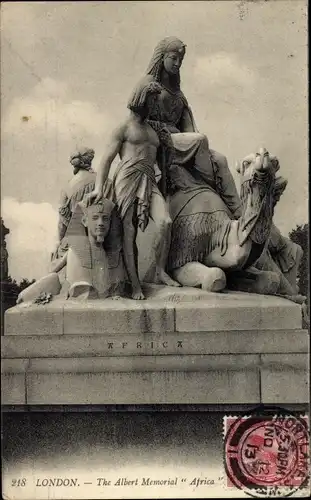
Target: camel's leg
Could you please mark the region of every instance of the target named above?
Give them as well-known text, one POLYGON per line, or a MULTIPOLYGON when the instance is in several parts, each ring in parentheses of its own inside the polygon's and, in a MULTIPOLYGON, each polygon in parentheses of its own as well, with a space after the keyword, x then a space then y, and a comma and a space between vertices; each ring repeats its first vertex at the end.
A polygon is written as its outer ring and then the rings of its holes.
POLYGON ((218 267, 229 272, 243 269, 249 257, 252 247, 252 243, 250 240, 246 240, 242 246, 239 245, 238 230, 238 221, 231 220, 230 223, 230 228, 228 236, 227 248, 223 256, 221 253, 221 248, 219 247, 215 248, 205 259, 204 264, 209 267, 218 267))
POLYGON ((290 284, 296 292, 297 293, 299 292, 298 288, 297 281, 298 272, 302 257, 303 257, 303 251, 301 247, 295 243, 291 242, 294 246, 296 250, 296 257, 294 266, 287 272, 283 273, 285 277, 290 284))
POLYGON ((279 275, 280 282, 277 294, 278 293, 282 295, 288 295, 290 296, 298 294, 298 290, 296 280, 294 286, 292 284, 287 278, 287 275, 283 274, 281 270, 275 262, 272 257, 268 250, 263 257, 263 261, 262 268, 263 271, 273 271, 279 275))
POLYGON ((256 269, 255 267, 250 267, 248 269, 231 273, 228 276, 228 288, 240 291, 252 293, 263 294, 277 294, 279 289, 280 283, 280 277, 279 273, 265 270, 265 271, 256 269))
POLYGON ((303 251, 299 244, 292 241, 288 238, 283 236, 275 225, 273 223, 271 230, 269 244, 268 248, 273 260, 277 265, 280 269, 287 280, 292 287, 296 294, 298 292, 297 279, 299 268, 303 254, 303 251), (293 267, 288 270, 284 271, 281 263, 283 254, 285 263, 287 263, 286 267, 288 267, 289 254, 293 257, 294 261, 293 267))
POLYGON ((184 286, 199 287, 201 286, 203 290, 214 292, 218 292, 224 289, 226 285, 226 278, 225 274, 221 269, 214 267, 210 268, 198 262, 189 262, 183 266, 174 270, 172 273, 173 276, 178 282, 184 286))

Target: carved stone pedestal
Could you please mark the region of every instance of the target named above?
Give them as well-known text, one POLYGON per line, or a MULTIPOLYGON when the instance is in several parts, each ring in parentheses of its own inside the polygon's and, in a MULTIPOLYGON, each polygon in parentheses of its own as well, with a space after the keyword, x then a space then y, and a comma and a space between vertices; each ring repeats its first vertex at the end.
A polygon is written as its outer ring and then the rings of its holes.
POLYGON ((308 404, 308 332, 301 328, 301 307, 282 298, 234 292, 216 294, 190 288, 179 289, 150 285, 146 291, 148 299, 140 302, 127 299, 96 300, 83 303, 59 298, 46 305, 21 305, 8 310, 5 315, 5 334, 2 340, 2 404, 7 405, 121 405, 165 405, 169 404, 188 405, 256 405, 261 403, 283 405, 308 404))

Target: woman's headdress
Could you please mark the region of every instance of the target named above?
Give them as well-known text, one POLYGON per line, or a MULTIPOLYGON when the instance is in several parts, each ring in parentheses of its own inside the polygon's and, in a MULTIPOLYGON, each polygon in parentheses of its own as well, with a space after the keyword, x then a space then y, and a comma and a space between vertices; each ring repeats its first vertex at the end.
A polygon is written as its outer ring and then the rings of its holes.
MULTIPOLYGON (((161 73, 163 66, 163 62, 165 54, 169 52, 177 52, 184 55, 186 46, 182 41, 175 37, 166 37, 158 43, 158 44, 155 48, 152 58, 147 69, 147 74, 153 75, 157 81, 160 81, 161 73)), ((179 73, 176 76, 176 84, 179 89, 180 83, 180 78, 179 73)))

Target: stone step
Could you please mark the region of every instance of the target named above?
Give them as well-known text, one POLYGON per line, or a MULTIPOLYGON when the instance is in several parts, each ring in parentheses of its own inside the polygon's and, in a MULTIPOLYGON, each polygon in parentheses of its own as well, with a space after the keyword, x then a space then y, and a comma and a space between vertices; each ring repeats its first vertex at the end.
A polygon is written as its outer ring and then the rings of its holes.
POLYGON ((309 401, 308 374, 308 358, 305 354, 277 355, 261 355, 157 356, 110 358, 82 358, 70 359, 64 358, 4 360, 2 380, 2 404, 7 405, 29 404, 33 405, 82 404, 251 404, 259 403, 276 404, 305 404, 309 401))
POLYGON ((161 287, 150 294, 146 301, 135 301, 128 299, 111 299, 82 302, 57 298, 47 305, 22 304, 5 312, 5 335, 62 335, 122 334, 148 332, 148 333, 217 331, 301 329, 302 325, 301 306, 279 297, 234 292, 222 293, 210 293, 199 290, 183 288, 161 287))
POLYGON ((235 292, 216 294, 194 289, 150 286, 147 292, 147 301, 135 301, 128 299, 111 299, 82 302, 59 298, 46 305, 23 304, 8 310, 5 316, 5 334, 2 339, 3 354, 2 399, 4 405, 77 405, 202 404, 253 404, 261 403, 304 404, 308 402, 308 332, 302 329, 301 307, 283 298, 235 292))
POLYGON ((242 354, 223 355, 191 355, 169 356, 138 356, 132 357, 128 356, 110 357, 64 358, 2 359, 2 373, 100 373, 109 372, 113 373, 142 372, 196 372, 249 370, 265 368, 271 368, 275 371, 281 371, 286 369, 299 370, 308 370, 308 358, 303 354, 288 354, 284 355, 268 354, 242 354))
POLYGON ((308 353, 309 345, 309 335, 307 330, 259 330, 218 331, 210 332, 184 332, 115 334, 81 335, 41 335, 39 339, 37 335, 7 335, 1 338, 1 350, 3 358, 44 358, 55 357, 68 358, 106 356, 126 356, 206 354, 289 353, 308 353))

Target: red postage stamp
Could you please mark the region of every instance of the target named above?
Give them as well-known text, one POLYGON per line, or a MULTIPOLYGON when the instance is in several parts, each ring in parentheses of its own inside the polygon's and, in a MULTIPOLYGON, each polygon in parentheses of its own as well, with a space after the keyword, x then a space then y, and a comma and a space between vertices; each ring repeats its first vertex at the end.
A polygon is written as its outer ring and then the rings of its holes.
POLYGON ((309 445, 308 416, 278 415, 254 415, 247 416, 229 416, 224 418, 224 463, 227 476, 227 486, 237 488, 254 497, 292 496, 297 490, 303 490, 307 487, 309 479, 309 445))

